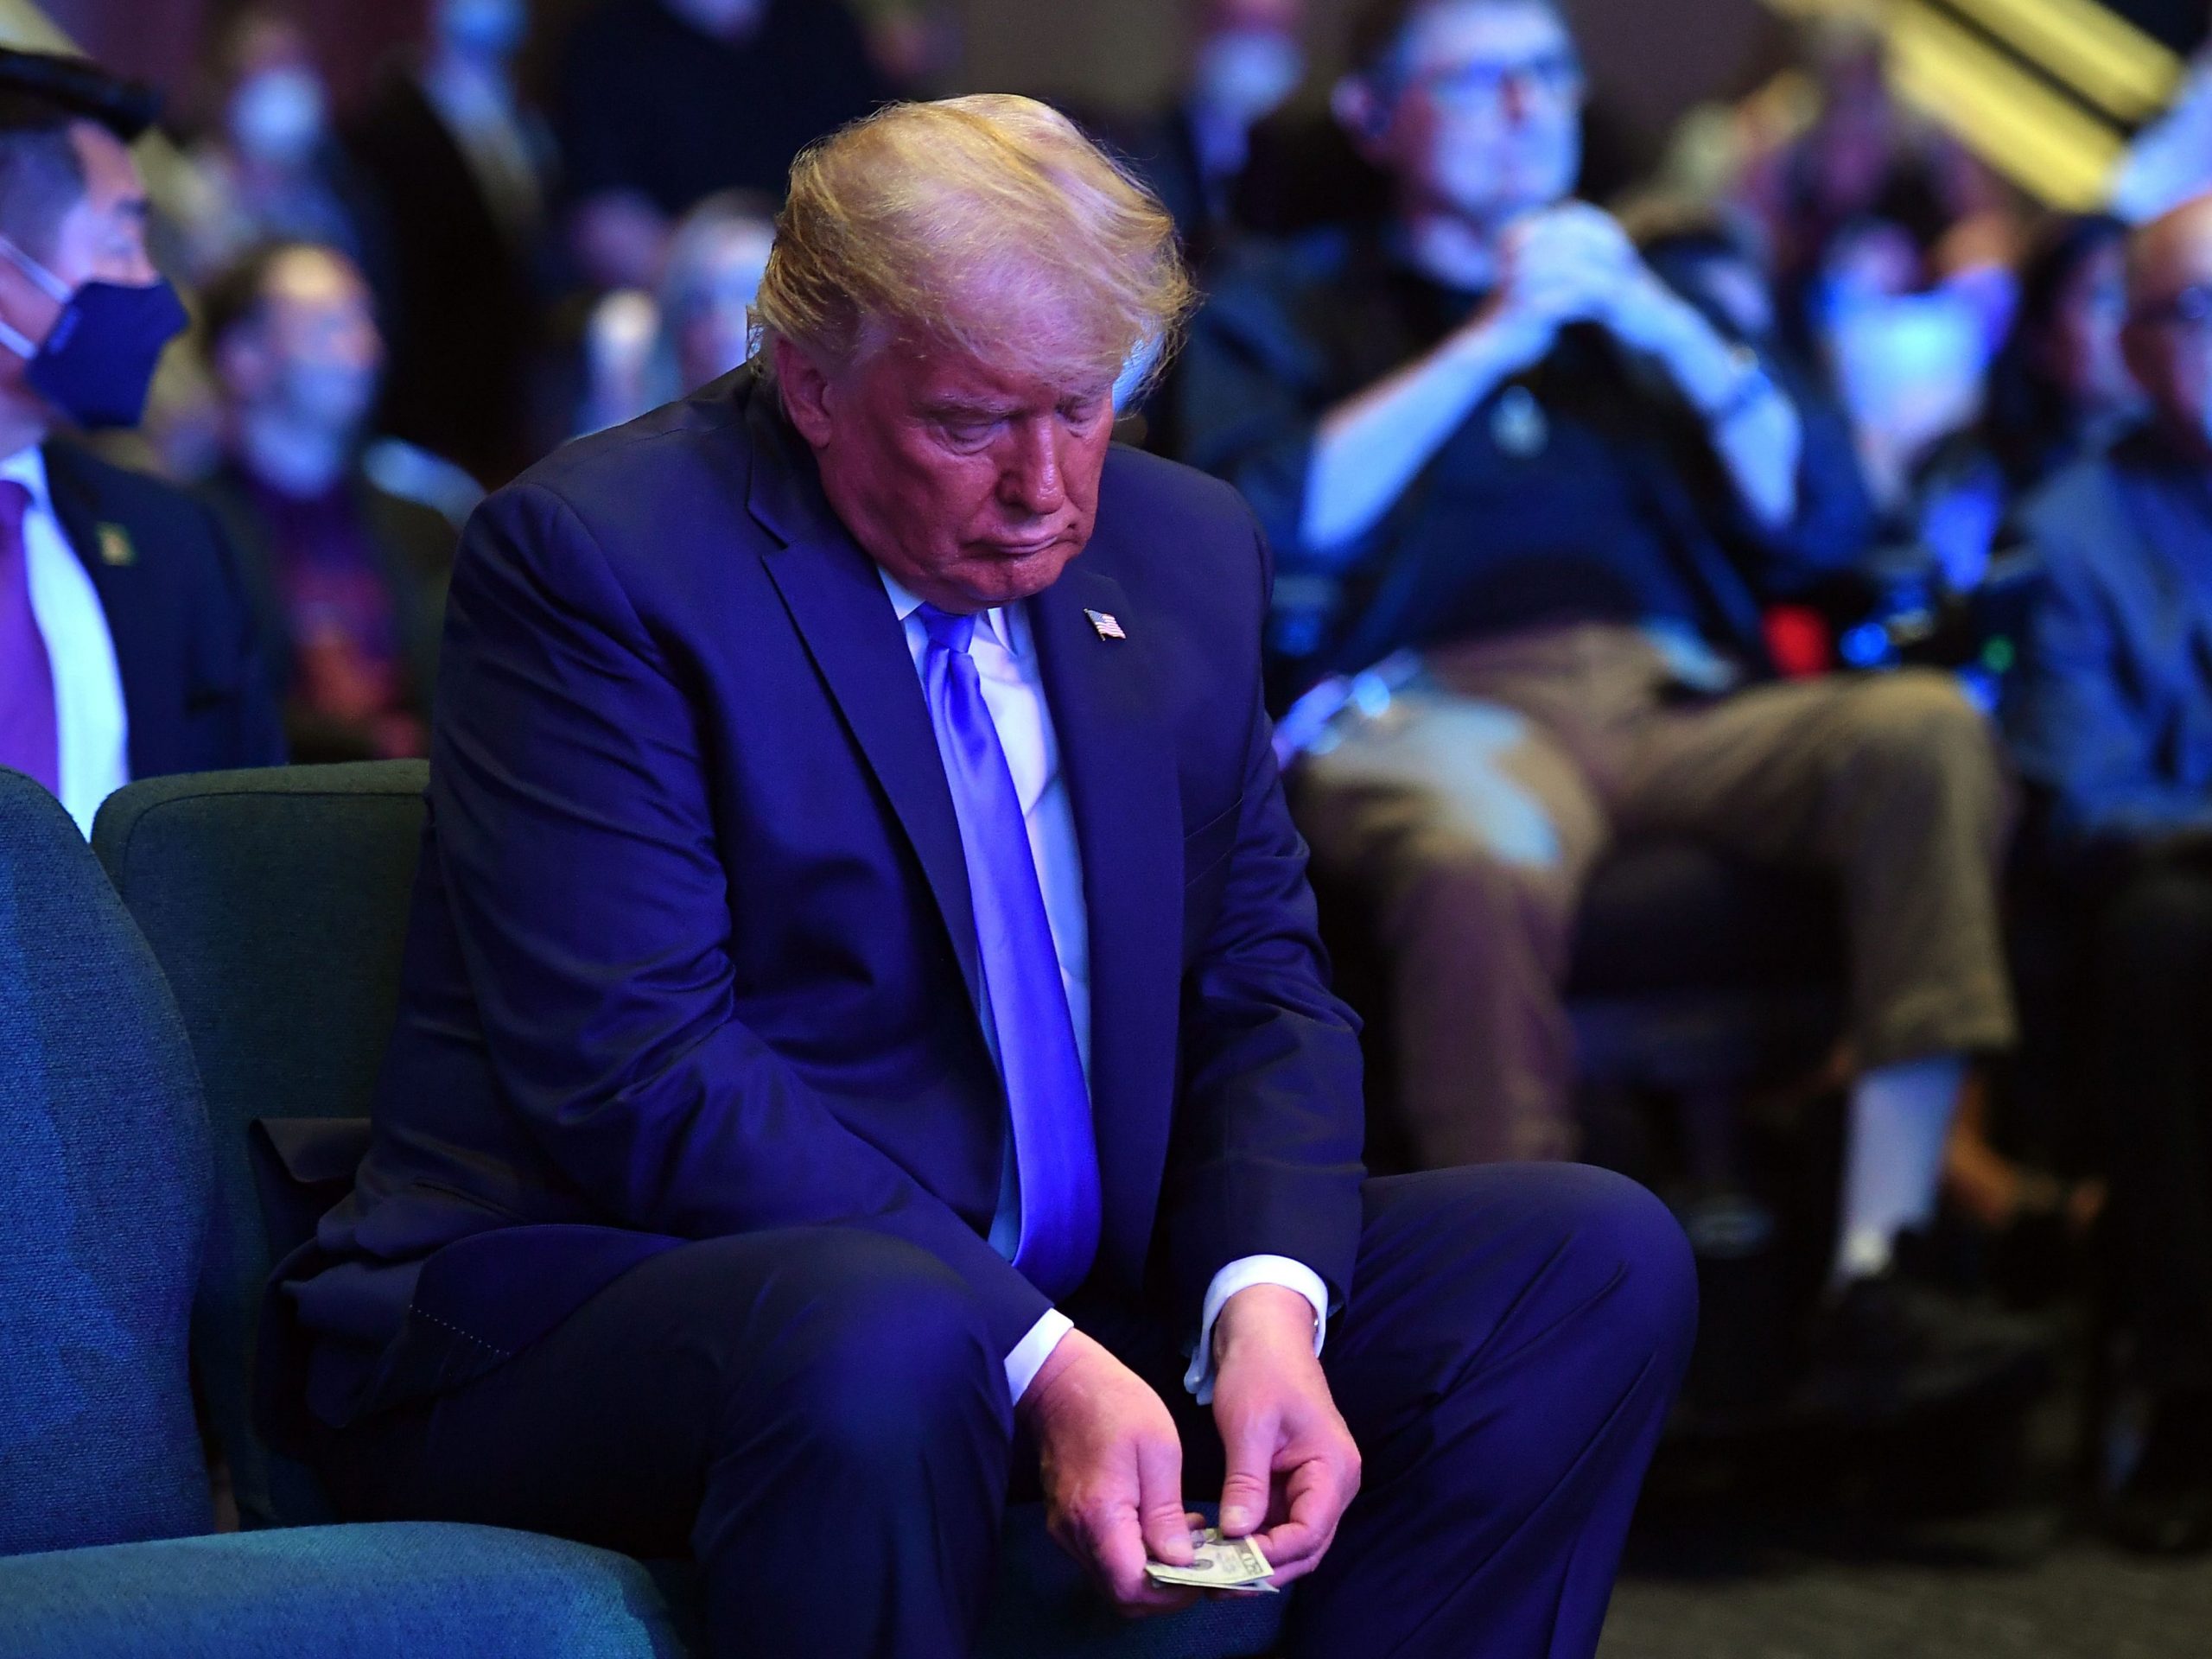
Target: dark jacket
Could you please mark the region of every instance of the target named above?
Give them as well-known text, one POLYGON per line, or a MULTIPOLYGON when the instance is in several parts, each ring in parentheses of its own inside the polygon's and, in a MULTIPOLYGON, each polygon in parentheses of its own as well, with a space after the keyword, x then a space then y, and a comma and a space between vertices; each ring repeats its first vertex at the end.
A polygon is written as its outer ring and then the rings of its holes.
POLYGON ((347 137, 355 163, 379 200, 389 229, 391 291, 382 323, 391 347, 378 429, 454 461, 488 485, 503 482, 528 461, 524 397, 537 331, 537 282, 532 265, 536 225, 503 214, 487 195, 457 142, 413 76, 387 76, 347 137))
POLYGON ((847 6, 830 0, 770 0, 757 31, 734 43, 704 34, 657 0, 602 0, 577 18, 561 53, 555 118, 568 196, 580 200, 603 192, 635 191, 666 215, 679 215, 716 190, 745 188, 781 200, 791 163, 802 147, 870 111, 892 94, 868 56, 861 28, 847 6))
MULTIPOLYGON (((426 835, 396 1031, 358 1184, 300 1256, 277 1270, 315 1347, 308 1396, 324 1421, 450 1387, 532 1339, 626 1266, 683 1240, 808 1224, 874 1230, 926 1248, 963 1279, 1002 1351, 1010 1351, 1049 1305, 985 1240, 999 1195, 1005 1104, 979 1019, 980 963, 960 836, 919 681, 878 571, 828 510, 810 454, 747 370, 680 404, 561 449, 482 506, 467 533, 450 595, 426 835)), ((1147 1313, 1176 1338, 1195 1333, 1205 1286, 1232 1259, 1269 1252, 1303 1261, 1346 1295, 1358 1232, 1362 1109, 1355 1022, 1326 988, 1301 843, 1285 810, 1258 690, 1268 561, 1249 512, 1227 487, 1167 462, 1117 448, 1107 463, 1091 545, 1029 611, 1081 847, 1090 932, 1093 1103, 1102 1179, 1103 1233, 1087 1296, 1147 1313)))
MULTIPOLYGON (((427 721, 435 681, 438 634, 457 539, 451 523, 437 511, 381 489, 359 474, 351 486, 370 540, 378 556, 407 676, 410 711, 427 721)), ((294 676, 295 642, 279 588, 269 531, 245 475, 227 463, 200 486, 228 531, 265 647, 264 665, 273 694, 283 706, 291 753, 302 761, 328 762, 379 758, 353 734, 289 704, 294 676)))
POLYGON ((48 442, 42 448, 54 513, 98 592, 113 645, 124 692, 131 777, 283 764, 286 752, 281 717, 270 683, 254 614, 226 536, 207 505, 171 484, 110 463, 67 440, 48 442))

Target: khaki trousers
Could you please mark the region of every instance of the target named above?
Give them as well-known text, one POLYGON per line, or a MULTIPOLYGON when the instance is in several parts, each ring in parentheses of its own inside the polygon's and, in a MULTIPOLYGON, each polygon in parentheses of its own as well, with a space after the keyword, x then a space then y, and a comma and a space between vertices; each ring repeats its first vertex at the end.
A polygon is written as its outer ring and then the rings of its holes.
POLYGON ((1590 872, 1616 836, 1685 836, 1753 859, 1833 872, 1847 909, 1853 1055, 1865 1070, 1936 1053, 2004 1050, 2016 1033, 1997 912, 1996 875, 2012 815, 2012 790, 1987 724, 1945 675, 1919 671, 1764 684, 1713 701, 1672 702, 1667 656, 1640 629, 1582 624, 1436 651, 1427 658, 1432 685, 1402 693, 1380 717, 1351 719, 1300 766, 1299 817, 1318 861, 1370 893, 1393 968, 1393 1011, 1404 1122, 1422 1166, 1573 1155, 1573 1040, 1562 1000, 1576 910, 1590 872))

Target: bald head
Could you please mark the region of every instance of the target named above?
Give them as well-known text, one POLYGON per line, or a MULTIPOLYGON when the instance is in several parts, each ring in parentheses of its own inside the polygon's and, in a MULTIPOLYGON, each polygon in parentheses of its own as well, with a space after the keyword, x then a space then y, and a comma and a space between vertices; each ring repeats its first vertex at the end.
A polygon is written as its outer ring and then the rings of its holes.
POLYGON ((2212 464, 2212 195, 2190 201, 2139 229, 2130 242, 2127 261, 2128 319, 2122 342, 2129 368, 2152 402, 2156 416, 2174 438, 2212 464))
POLYGON ((2192 199, 2139 228, 2130 240, 2127 269, 2131 308, 2139 310, 2171 303, 2175 297, 2191 286, 2212 285, 2212 194, 2192 199))

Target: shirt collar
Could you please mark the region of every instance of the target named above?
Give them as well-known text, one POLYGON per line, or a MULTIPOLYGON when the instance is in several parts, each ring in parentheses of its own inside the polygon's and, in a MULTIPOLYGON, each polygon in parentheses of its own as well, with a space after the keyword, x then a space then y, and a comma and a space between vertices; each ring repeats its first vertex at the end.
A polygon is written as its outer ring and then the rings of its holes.
MULTIPOLYGON (((903 626, 925 602, 903 585, 886 569, 879 565, 877 569, 882 584, 903 626)), ((982 613, 979 620, 988 630, 995 642, 1010 655, 1019 657, 1021 653, 1015 643, 1014 629, 1005 607, 994 607, 982 613)))
POLYGON ((34 509, 52 512, 48 473, 41 444, 31 444, 0 460, 0 478, 21 484, 30 493, 34 509))

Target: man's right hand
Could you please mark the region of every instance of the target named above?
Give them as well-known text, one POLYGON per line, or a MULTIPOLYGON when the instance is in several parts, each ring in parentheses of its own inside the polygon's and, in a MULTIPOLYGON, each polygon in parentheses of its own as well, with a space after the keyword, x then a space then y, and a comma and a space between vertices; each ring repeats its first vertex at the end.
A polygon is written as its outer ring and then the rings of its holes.
POLYGON ((1154 1585, 1144 1572, 1147 1559, 1183 1566, 1192 1560, 1191 1526, 1181 1493, 1181 1450, 1175 1423, 1158 1394, 1095 1340, 1076 1330, 1063 1338, 1022 1396, 1018 1409, 1039 1444, 1049 1529, 1057 1542, 1080 1563, 1122 1611, 1134 1618, 1177 1611, 1198 1599, 1197 1590, 1154 1585))

